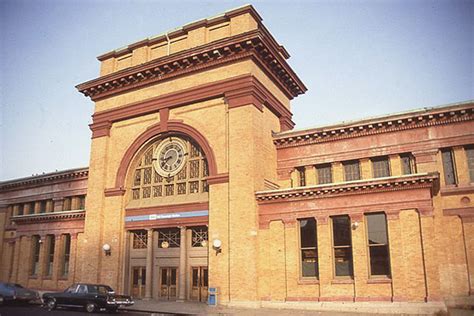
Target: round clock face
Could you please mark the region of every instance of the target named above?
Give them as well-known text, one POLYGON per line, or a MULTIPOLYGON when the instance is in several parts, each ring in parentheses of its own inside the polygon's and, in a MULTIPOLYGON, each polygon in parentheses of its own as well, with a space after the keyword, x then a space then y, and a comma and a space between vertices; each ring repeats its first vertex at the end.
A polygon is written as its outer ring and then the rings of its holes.
POLYGON ((184 166, 186 162, 187 153, 186 150, 186 143, 182 140, 178 138, 174 137, 169 137, 171 138, 164 139, 161 143, 155 150, 153 158, 154 162, 153 163, 155 169, 157 173, 164 177, 169 177, 173 176, 179 172, 184 166))

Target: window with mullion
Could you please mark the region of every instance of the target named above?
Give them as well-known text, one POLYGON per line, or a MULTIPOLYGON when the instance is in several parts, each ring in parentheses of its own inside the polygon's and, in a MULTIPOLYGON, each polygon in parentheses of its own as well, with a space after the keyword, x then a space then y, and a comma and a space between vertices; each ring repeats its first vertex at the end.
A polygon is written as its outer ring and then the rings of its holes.
POLYGON ((64 278, 68 276, 69 272, 70 250, 71 252, 71 235, 69 234, 65 234, 62 236, 63 240, 62 253, 63 257, 62 259, 61 276, 64 278))
POLYGON ((389 177, 390 175, 390 166, 388 157, 384 156, 385 157, 379 157, 373 158, 371 159, 373 168, 373 174, 374 178, 389 177))
POLYGON ((30 275, 32 276, 36 276, 38 272, 39 268, 39 264, 40 244, 40 236, 36 235, 35 235, 31 237, 32 250, 31 248, 32 253, 31 260, 30 275))
POLYGON ((316 168, 318 176, 318 184, 325 184, 332 183, 332 171, 331 164, 324 164, 322 165, 317 165, 316 168))
POLYGON ((44 275, 47 276, 51 276, 53 271, 54 256, 55 246, 55 236, 53 235, 48 235, 47 238, 47 252, 46 265, 46 269, 44 275))
POLYGON ((469 170, 470 182, 473 183, 474 181, 474 147, 472 144, 471 146, 467 146, 465 149, 467 161, 468 169, 469 170))
POLYGON ((306 186, 305 169, 305 167, 300 167, 296 168, 298 175, 298 183, 300 187, 306 186))
POLYGON ((333 239, 334 261, 335 267, 334 271, 336 277, 353 277, 352 247, 350 220, 349 216, 344 215, 342 216, 337 216, 331 217, 332 221, 333 239))
POLYGON ((410 154, 402 154, 400 156, 402 168, 402 174, 405 175, 412 174, 416 172, 415 168, 414 157, 410 154))
POLYGON ((386 217, 384 213, 374 213, 372 214, 366 214, 367 230, 367 238, 369 251, 370 271, 370 276, 385 276, 390 277, 390 273, 389 250, 386 217))
POLYGON ((359 162, 360 161, 357 160, 353 161, 348 161, 343 163, 344 169, 345 181, 352 181, 359 180, 361 179, 359 162))
POLYGON ((452 150, 449 147, 448 149, 444 149, 441 151, 442 157, 443 167, 445 180, 445 184, 448 185, 452 185, 457 184, 457 178, 455 165, 454 158, 452 150))
POLYGON ((314 218, 305 218, 298 220, 300 231, 300 238, 301 270, 301 276, 304 278, 308 277, 319 278, 318 252, 317 245, 317 231, 316 222, 314 218))

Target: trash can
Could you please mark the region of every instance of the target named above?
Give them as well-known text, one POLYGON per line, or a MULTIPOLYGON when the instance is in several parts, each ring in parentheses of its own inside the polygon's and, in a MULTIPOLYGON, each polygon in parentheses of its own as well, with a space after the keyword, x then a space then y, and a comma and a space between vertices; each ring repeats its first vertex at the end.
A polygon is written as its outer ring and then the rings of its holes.
POLYGON ((208 305, 211 306, 217 306, 217 302, 218 288, 214 287, 209 287, 208 292, 208 305))

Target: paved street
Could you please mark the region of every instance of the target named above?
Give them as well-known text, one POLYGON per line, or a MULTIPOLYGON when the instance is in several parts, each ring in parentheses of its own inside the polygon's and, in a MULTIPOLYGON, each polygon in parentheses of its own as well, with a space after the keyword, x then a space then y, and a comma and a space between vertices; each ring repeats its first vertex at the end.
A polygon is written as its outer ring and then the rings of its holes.
POLYGON ((21 305, 17 304, 13 305, 9 304, 11 305, 0 306, 0 316, 63 316, 102 315, 114 315, 137 316, 143 316, 150 315, 156 316, 167 315, 186 315, 188 314, 168 313, 156 313, 150 314, 152 313, 121 310, 115 313, 109 313, 103 312, 90 314, 80 309, 60 309, 49 311, 39 305, 21 305))

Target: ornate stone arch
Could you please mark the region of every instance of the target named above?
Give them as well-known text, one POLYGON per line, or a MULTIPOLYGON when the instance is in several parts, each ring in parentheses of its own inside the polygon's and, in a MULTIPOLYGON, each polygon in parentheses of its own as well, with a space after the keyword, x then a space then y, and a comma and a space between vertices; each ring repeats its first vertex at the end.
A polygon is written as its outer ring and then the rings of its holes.
POLYGON ((122 159, 116 174, 115 187, 111 189, 106 189, 105 192, 106 196, 121 195, 125 194, 125 183, 128 171, 133 159, 142 146, 148 142, 151 139, 161 134, 165 134, 169 133, 181 135, 191 138, 200 146, 207 159, 209 178, 218 176, 217 170, 217 166, 214 153, 207 140, 201 133, 194 128, 178 120, 169 120, 164 127, 159 123, 151 126, 144 132, 136 138, 134 142, 129 146, 122 159))

